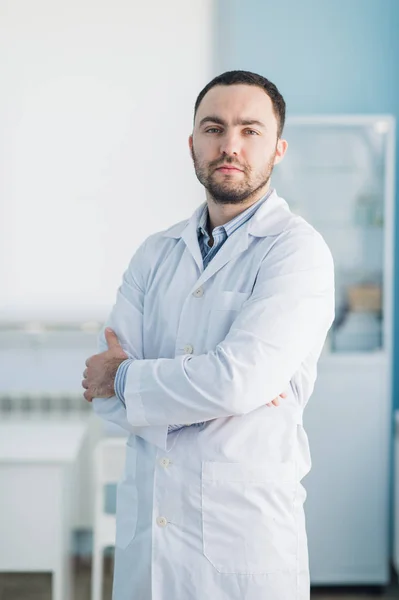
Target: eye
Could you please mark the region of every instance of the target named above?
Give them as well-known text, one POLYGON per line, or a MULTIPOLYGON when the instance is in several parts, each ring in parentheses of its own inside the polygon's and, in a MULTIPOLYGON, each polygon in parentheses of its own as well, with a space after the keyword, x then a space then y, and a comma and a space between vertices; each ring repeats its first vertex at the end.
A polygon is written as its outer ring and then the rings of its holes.
POLYGON ((259 135, 257 131, 249 129, 246 129, 245 132, 246 134, 253 135, 259 135))
POLYGON ((216 132, 217 133, 221 131, 220 128, 214 127, 212 127, 205 130, 206 133, 212 133, 216 132))

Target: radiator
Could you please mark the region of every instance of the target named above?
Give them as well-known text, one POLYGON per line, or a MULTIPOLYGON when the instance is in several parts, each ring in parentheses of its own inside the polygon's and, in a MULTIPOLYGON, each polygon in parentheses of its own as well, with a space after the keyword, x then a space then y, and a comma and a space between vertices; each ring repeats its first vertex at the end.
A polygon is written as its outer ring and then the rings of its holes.
POLYGON ((46 392, 4 392, 0 394, 0 415, 1 419, 36 419, 83 418, 87 417, 91 412, 91 404, 84 399, 82 389, 82 394, 78 394, 46 392))

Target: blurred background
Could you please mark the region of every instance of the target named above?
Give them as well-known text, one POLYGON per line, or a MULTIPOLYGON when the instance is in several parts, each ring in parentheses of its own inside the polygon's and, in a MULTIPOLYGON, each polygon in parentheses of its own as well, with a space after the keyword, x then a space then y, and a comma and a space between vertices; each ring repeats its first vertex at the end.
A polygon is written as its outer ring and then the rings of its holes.
POLYGON ((123 458, 124 431, 99 421, 83 397, 81 383, 85 360, 97 351, 97 335, 112 306, 123 274, 134 251, 147 236, 191 215, 205 197, 193 171, 187 145, 196 97, 209 80, 225 70, 244 69, 261 73, 276 84, 288 105, 284 137, 290 142, 287 157, 273 172, 272 186, 302 215, 323 234, 333 253, 336 267, 337 316, 320 359, 318 382, 306 412, 305 424, 310 440, 313 468, 303 482, 309 494, 306 504, 313 597, 399 597, 395 568, 399 572, 399 324, 395 299, 398 289, 398 183, 397 121, 399 114, 399 0, 245 0, 146 0, 69 0, 0 0, 0 600, 76 600, 111 596, 115 492, 123 458))

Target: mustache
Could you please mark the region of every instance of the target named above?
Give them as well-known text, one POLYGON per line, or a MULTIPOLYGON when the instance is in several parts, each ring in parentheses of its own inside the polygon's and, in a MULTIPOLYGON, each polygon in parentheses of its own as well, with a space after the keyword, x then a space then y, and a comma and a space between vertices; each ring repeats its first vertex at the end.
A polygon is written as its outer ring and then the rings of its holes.
POLYGON ((223 159, 218 159, 217 161, 213 161, 209 163, 209 167, 212 168, 216 169, 224 165, 228 165, 234 167, 235 167, 245 172, 247 172, 247 168, 245 166, 240 164, 230 157, 227 157, 223 159))

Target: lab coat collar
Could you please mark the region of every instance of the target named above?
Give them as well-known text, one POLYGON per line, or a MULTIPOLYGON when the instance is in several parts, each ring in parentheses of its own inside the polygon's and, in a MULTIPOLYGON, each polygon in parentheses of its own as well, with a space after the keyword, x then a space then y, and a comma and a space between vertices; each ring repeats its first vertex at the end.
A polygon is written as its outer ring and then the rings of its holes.
MULTIPOLYGON (((263 237, 277 235, 283 231, 286 227, 291 215, 287 202, 283 198, 279 197, 275 190, 274 190, 267 200, 258 209, 248 222, 248 226, 245 229, 247 233, 257 237, 263 237)), ((177 239, 182 238, 186 239, 188 233, 190 238, 193 232, 197 235, 197 230, 202 212, 207 202, 203 202, 195 211, 189 220, 178 223, 167 230, 164 234, 165 237, 169 237, 177 239)))
POLYGON ((197 265, 199 276, 193 288, 192 292, 220 270, 225 265, 249 247, 249 235, 261 237, 278 235, 285 229, 291 217, 291 213, 286 202, 274 191, 269 197, 259 208, 252 217, 237 230, 233 235, 229 236, 215 256, 204 270, 197 232, 199 221, 206 202, 199 206, 189 220, 177 224, 165 232, 164 236, 183 240, 197 265))

